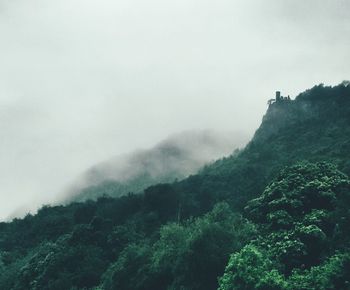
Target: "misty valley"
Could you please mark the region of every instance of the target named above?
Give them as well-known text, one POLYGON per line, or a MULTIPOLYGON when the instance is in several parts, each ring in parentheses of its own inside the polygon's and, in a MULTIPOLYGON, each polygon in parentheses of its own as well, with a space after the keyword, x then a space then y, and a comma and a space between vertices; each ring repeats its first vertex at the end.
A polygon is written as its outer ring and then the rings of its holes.
POLYGON ((149 290, 331 290, 350 289, 350 83, 345 81, 335 86, 316 85, 292 98, 277 93, 276 98, 269 101, 268 108, 252 139, 234 133, 227 135, 210 131, 195 132, 191 131, 173 136, 151 148, 110 159, 94 166, 81 175, 59 202, 41 207, 37 212, 0 223, 0 289, 38 289, 149 290))

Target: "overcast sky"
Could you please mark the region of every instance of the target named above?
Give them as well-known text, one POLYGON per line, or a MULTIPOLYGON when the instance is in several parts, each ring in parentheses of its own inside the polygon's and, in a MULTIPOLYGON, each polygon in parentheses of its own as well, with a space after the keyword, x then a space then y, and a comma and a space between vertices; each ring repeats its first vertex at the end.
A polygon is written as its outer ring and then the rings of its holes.
POLYGON ((344 0, 210 0, 58 0, 0 0, 0 218, 4 218, 20 205, 41 202, 44 197, 55 195, 82 171, 96 162, 136 148, 148 147, 172 133, 190 129, 240 130, 251 133, 257 128, 266 109, 266 102, 277 89, 292 96, 318 83, 335 84, 350 78, 350 1, 344 0))

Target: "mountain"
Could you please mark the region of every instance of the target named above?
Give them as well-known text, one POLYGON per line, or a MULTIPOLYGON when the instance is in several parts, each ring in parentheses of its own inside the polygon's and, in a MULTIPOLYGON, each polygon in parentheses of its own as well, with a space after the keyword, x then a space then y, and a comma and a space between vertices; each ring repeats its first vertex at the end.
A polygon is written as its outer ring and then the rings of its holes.
POLYGON ((0 223, 0 289, 191 289, 195 290, 272 289, 290 290, 309 289, 349 289, 350 277, 350 236, 348 230, 350 223, 350 157, 350 87, 348 82, 332 87, 318 85, 300 94, 293 100, 283 98, 271 104, 254 136, 245 148, 206 166, 197 173, 180 181, 152 185, 139 194, 129 193, 118 198, 100 197, 96 201, 74 202, 64 206, 46 206, 40 209, 36 215, 28 215, 23 219, 16 219, 9 223, 0 223))
POLYGON ((350 87, 346 81, 344 83, 334 87, 319 85, 300 94, 293 100, 285 100, 271 104, 253 138, 244 149, 237 154, 221 159, 203 169, 199 174, 191 177, 175 185, 178 191, 191 195, 201 203, 197 208, 190 208, 190 212, 201 210, 207 211, 213 202, 224 199, 229 200, 234 207, 242 208, 248 200, 259 194, 280 170, 301 160, 307 160, 313 162, 326 160, 338 165, 339 169, 350 175, 350 87))
POLYGON ((80 201, 91 199, 95 200, 99 197, 105 195, 116 197, 132 192, 140 192, 144 189, 153 184, 171 182, 177 179, 182 179, 197 172, 203 166, 223 156, 230 154, 236 149, 240 148, 248 142, 248 137, 242 133, 225 133, 206 130, 201 131, 189 131, 170 136, 152 148, 144 150, 140 150, 121 156, 115 157, 96 165, 91 168, 80 177, 65 195, 65 202, 80 201))

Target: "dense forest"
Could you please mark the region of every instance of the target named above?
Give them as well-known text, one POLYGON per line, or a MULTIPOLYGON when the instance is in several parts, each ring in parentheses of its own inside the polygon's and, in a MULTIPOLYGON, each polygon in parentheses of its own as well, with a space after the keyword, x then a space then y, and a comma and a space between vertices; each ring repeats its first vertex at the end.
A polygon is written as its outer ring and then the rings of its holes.
POLYGON ((245 148, 202 168, 197 174, 173 183, 153 185, 144 190, 116 198, 105 196, 98 199, 58 206, 44 206, 34 215, 29 214, 24 218, 0 223, 0 289, 167 289, 172 290, 294 289, 350 289, 350 178, 350 84, 344 82, 334 87, 318 85, 300 94, 293 100, 285 100, 271 104, 253 138, 245 148))

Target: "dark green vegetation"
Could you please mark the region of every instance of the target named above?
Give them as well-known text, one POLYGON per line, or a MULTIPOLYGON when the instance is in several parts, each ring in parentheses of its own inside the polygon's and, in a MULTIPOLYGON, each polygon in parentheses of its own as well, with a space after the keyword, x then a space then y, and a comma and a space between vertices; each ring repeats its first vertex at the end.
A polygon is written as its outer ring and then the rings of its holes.
POLYGON ((66 206, 44 207, 35 215, 0 224, 0 243, 1 259, 0 289, 209 289, 350 289, 350 232, 350 182, 348 177, 350 170, 350 86, 343 84, 335 87, 317 86, 301 94, 293 101, 285 101, 271 105, 253 139, 245 149, 204 168, 201 172, 180 182, 151 186, 141 194, 132 194, 119 198, 104 197, 97 200, 71 204, 66 206))
POLYGON ((350 224, 350 180, 346 175, 336 170, 334 166, 326 163, 300 163, 283 171, 265 190, 261 196, 248 202, 246 209, 247 215, 258 227, 259 236, 253 240, 242 249, 231 256, 224 275, 220 280, 220 290, 237 289, 293 289, 297 290, 306 289, 348 289, 350 285, 350 260, 349 243, 350 235, 348 231, 350 224))

